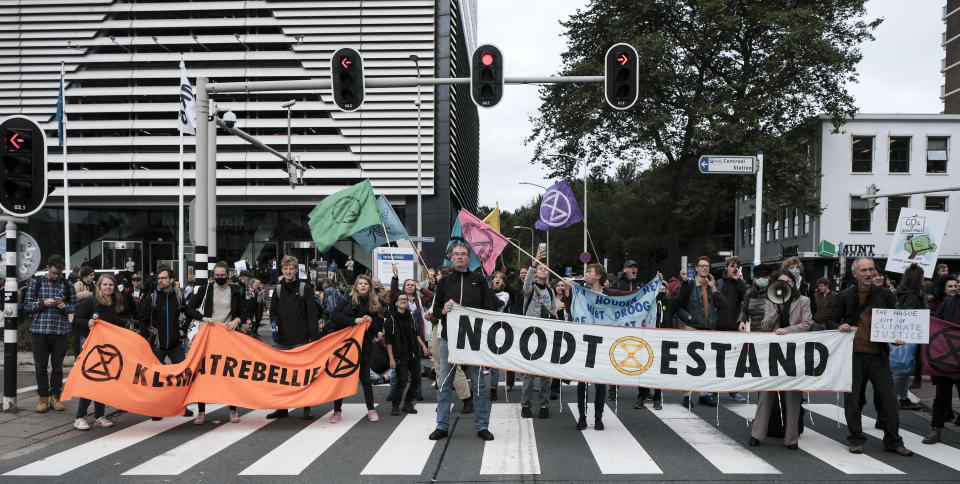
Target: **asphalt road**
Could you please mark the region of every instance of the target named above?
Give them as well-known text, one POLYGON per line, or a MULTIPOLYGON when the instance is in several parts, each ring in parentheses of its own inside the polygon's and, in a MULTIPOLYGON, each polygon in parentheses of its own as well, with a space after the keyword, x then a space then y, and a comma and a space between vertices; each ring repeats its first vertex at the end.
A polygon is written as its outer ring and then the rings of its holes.
MULTIPOLYGON (((452 437, 435 443, 426 438, 434 426, 435 394, 426 384, 425 401, 418 404, 418 415, 390 417, 386 386, 375 387, 381 422, 367 422, 361 395, 347 398, 343 422, 331 425, 326 417, 333 404, 314 406, 315 421, 303 421, 298 410, 291 411, 291 418, 269 421, 263 418, 266 411, 241 411, 241 424, 229 424, 226 407, 208 412, 208 423, 198 426, 185 417, 154 422, 143 416, 120 413, 113 428, 68 432, 35 452, 0 461, 0 481, 9 482, 220 482, 462 482, 723 481, 764 481, 821 482, 835 481, 960 482, 960 428, 948 423, 944 433, 945 444, 929 446, 918 443, 929 428, 929 414, 901 411, 901 434, 916 456, 904 458, 884 451, 870 418, 865 419, 864 428, 873 433, 863 456, 847 453, 842 411, 838 413, 834 393, 812 394, 799 451, 787 451, 778 439, 767 439, 759 448, 748 447, 749 429, 745 416, 753 417, 752 405, 734 403, 722 395, 720 409, 696 405, 692 410, 679 406, 681 393, 667 392, 664 410, 633 409, 635 390, 625 388, 615 415, 613 402, 605 414, 603 432, 591 427, 582 433, 574 429, 575 387, 564 385, 562 413, 559 399, 551 402, 550 419, 523 419, 519 417, 518 389, 494 403, 490 428, 497 440, 486 443, 475 436, 473 415, 460 415, 459 402, 452 411, 452 437)), ((867 415, 874 415, 868 403, 867 415)))

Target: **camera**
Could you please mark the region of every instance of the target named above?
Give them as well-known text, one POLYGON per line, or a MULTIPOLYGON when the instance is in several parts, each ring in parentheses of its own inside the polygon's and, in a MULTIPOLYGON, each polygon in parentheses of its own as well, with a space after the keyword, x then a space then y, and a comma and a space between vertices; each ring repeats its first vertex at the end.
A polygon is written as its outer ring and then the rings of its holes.
POLYGON ((236 114, 231 111, 227 111, 223 116, 222 119, 227 128, 234 128, 237 122, 237 118, 236 114))

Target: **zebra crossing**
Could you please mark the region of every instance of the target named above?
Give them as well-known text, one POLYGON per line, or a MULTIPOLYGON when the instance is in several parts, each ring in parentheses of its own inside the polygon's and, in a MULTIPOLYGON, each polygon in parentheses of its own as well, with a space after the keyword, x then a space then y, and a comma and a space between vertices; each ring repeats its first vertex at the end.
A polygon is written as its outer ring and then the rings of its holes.
MULTIPOLYGON (((637 480, 665 478, 694 469, 717 476, 754 475, 771 479, 796 477, 798 470, 831 479, 864 475, 902 479, 914 475, 917 468, 926 468, 942 479, 952 475, 960 481, 960 449, 947 444, 923 445, 919 434, 901 429, 905 444, 919 456, 905 459, 884 453, 872 418, 864 416, 864 431, 873 437, 866 454, 850 455, 845 446, 842 408, 833 404, 809 403, 804 407, 817 417, 819 425, 806 428, 800 440, 800 452, 787 451, 774 439, 769 439, 758 449, 745 445, 756 406, 749 404, 722 404, 714 421, 714 409, 695 407, 693 411, 678 404, 665 404, 661 411, 604 408, 605 431, 594 430, 592 423, 582 432, 575 431, 577 403, 566 403, 549 420, 520 418, 520 404, 495 402, 491 407, 490 429, 497 439, 485 442, 475 438, 472 417, 462 417, 448 440, 430 441, 426 437, 435 426, 435 403, 417 404, 418 413, 399 417, 384 416, 380 423, 366 422, 366 407, 360 403, 344 403, 342 421, 331 425, 328 413, 309 423, 297 419, 267 420, 265 409, 243 413, 240 423, 194 426, 191 418, 168 418, 160 421, 144 420, 100 436, 93 432, 79 434, 60 448, 22 458, 31 461, 0 464, 0 476, 71 476, 94 471, 98 477, 118 479, 122 476, 190 476, 209 471, 210 461, 240 455, 229 463, 230 476, 308 476, 319 467, 317 463, 335 453, 353 476, 395 476, 444 477, 449 465, 475 476, 558 476, 579 480, 602 476, 636 476, 637 480)), ((222 405, 209 405, 208 420, 216 412, 226 413, 222 405)))

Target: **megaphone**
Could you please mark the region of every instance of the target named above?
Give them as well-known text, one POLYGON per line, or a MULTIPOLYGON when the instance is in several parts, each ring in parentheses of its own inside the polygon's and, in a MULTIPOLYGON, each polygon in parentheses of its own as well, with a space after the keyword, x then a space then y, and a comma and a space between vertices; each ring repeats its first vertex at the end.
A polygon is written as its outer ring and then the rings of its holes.
POLYGON ((781 280, 778 280, 769 285, 767 292, 767 297, 773 304, 783 304, 789 300, 792 294, 792 288, 789 283, 781 280))

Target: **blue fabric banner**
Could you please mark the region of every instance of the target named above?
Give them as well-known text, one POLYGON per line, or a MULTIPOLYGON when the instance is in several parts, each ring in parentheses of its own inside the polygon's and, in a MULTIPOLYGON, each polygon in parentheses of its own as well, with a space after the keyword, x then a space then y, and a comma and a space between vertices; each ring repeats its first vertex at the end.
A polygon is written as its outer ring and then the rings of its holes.
POLYGON ((595 292, 579 285, 573 285, 571 314, 574 322, 632 327, 656 327, 657 309, 657 298, 662 280, 656 277, 638 291, 626 296, 610 296, 595 292))

